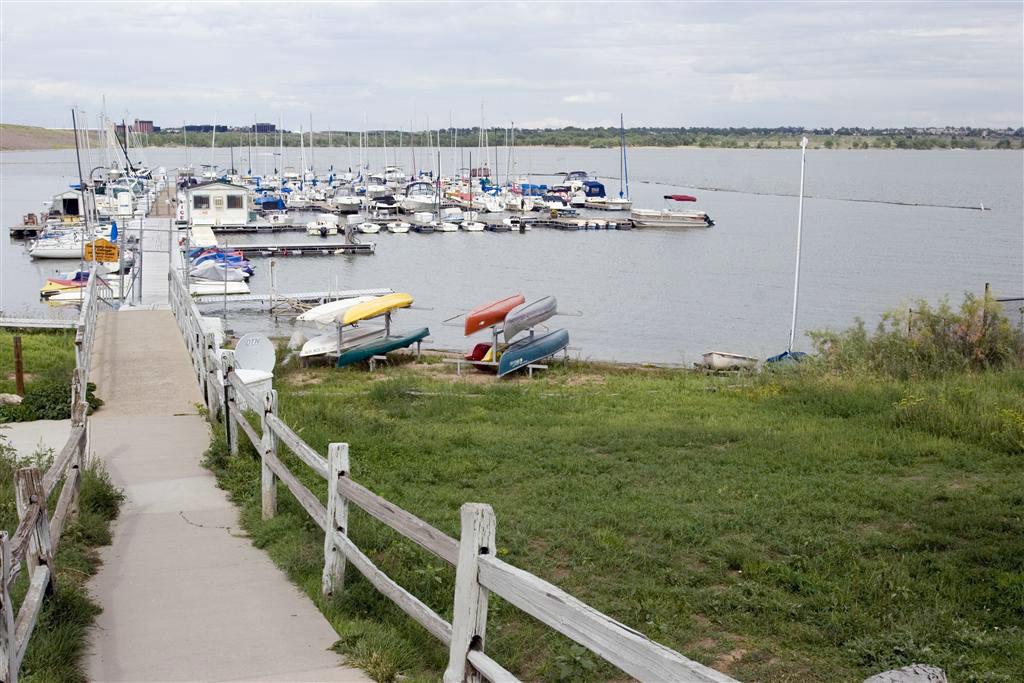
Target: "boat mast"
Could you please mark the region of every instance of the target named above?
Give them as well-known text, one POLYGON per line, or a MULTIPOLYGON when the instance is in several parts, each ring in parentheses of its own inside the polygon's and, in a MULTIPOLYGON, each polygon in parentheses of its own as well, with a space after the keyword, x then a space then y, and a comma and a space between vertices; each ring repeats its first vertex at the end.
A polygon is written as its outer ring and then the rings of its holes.
POLYGON ((283 178, 284 161, 283 128, 283 118, 279 113, 279 122, 278 129, 279 133, 280 165, 280 169, 275 169, 275 173, 278 175, 279 187, 283 178))
MULTIPOLYGON (((217 123, 217 115, 215 111, 215 114, 211 142, 211 167, 214 173, 216 172, 216 169, 214 157, 215 151, 214 153, 216 135, 217 123)), ((126 127, 126 133, 125 138, 128 139, 127 131, 126 127)))
POLYGON ((804 136, 801 141, 801 166, 797 229, 796 252, 796 259, 791 328, 788 353, 792 354, 795 338, 797 315, 799 286, 802 224, 805 169, 805 156, 808 139, 804 136))
POLYGON ((310 133, 310 138, 309 142, 310 152, 310 168, 309 170, 315 174, 314 169, 314 144, 313 133, 312 116, 311 111, 309 115, 310 133))

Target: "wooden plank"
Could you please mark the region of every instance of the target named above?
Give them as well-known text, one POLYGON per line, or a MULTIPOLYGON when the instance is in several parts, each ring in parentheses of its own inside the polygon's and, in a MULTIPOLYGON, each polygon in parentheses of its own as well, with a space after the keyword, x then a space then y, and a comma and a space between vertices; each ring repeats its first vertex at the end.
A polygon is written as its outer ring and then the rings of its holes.
POLYGON ((483 652, 478 650, 470 650, 467 657, 473 668, 487 679, 493 683, 519 683, 520 680, 483 652))
POLYGON ((43 477, 43 486, 48 499, 52 494, 63 475, 68 464, 73 461, 76 453, 84 444, 85 434, 85 425, 73 426, 66 442, 43 477))
POLYGON ((19 669, 42 607, 47 587, 50 582, 50 568, 43 564, 32 576, 28 590, 20 606, 15 623, 15 634, 14 638, 16 651, 12 664, 12 669, 19 669))
POLYGON ((269 428, 296 456, 314 470, 318 475, 326 480, 329 473, 327 460, 307 444, 287 425, 276 415, 268 414, 266 422, 269 428))
POLYGON ((736 683, 731 677, 691 660, 601 613, 548 582, 502 561, 490 554, 478 557, 480 583, 515 606, 588 649, 640 681, 677 681, 683 683, 736 683))
POLYGON ((27 552, 38 517, 41 511, 41 506, 38 504, 32 504, 23 512, 17 528, 11 538, 10 545, 14 565, 18 565, 25 560, 27 552))
POLYGON ((363 554, 347 536, 334 532, 334 541, 354 567, 356 567, 377 590, 390 599, 401 609, 446 646, 451 644, 451 625, 421 601, 396 583, 376 566, 367 556, 363 554))
POLYGON ((456 579, 452 626, 452 641, 450 646, 449 661, 443 677, 445 683, 478 683, 482 681, 479 673, 466 666, 470 650, 483 650, 485 643, 488 602, 488 591, 478 583, 478 557, 495 554, 495 516, 491 506, 477 503, 466 503, 461 508, 461 531, 456 579))
POLYGON ((268 451, 264 456, 267 465, 287 487, 300 504, 317 524, 326 531, 327 526, 327 511, 312 492, 305 488, 295 475, 280 461, 276 455, 268 451))
POLYGON ((346 499, 338 492, 337 480, 349 474, 350 467, 348 443, 330 443, 328 453, 330 475, 328 479, 328 501, 326 513, 326 520, 331 529, 325 533, 324 546, 324 567, 322 575, 322 594, 328 596, 341 591, 344 585, 345 559, 343 554, 333 541, 333 531, 347 536, 348 528, 348 504, 346 499))
POLYGON ((74 468, 69 473, 65 480, 52 517, 49 521, 50 535, 53 555, 56 555, 63 529, 76 495, 76 490, 81 474, 79 469, 74 468))
POLYGON ((271 391, 268 403, 263 412, 261 423, 262 436, 261 461, 261 512, 263 520, 268 520, 276 516, 277 500, 277 493, 276 480, 267 460, 267 454, 276 455, 277 449, 277 439, 268 425, 267 420, 276 409, 277 402, 276 391, 271 391))
POLYGON ((13 565, 7 531, 0 531, 0 678, 8 683, 17 683, 17 668, 13 666, 16 651, 15 626, 13 607, 13 600, 8 589, 15 579, 11 571, 20 565, 13 565))
POLYGON ((342 477, 338 482, 339 491, 346 498, 370 515, 450 564, 454 565, 458 562, 459 546, 457 541, 449 536, 383 498, 373 493, 348 477, 342 477))
POLYGON ((258 451, 262 448, 262 437, 258 435, 255 429, 238 409, 236 404, 232 400, 231 407, 231 414, 235 422, 248 437, 254 448, 258 451))

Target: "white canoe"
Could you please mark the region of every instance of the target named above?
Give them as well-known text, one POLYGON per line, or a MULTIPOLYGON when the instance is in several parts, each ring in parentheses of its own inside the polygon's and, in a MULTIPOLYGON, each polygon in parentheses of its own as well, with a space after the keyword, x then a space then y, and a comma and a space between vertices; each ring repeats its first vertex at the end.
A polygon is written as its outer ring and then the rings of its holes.
POLYGON ((715 370, 732 370, 757 367, 758 359, 753 357, 737 354, 725 352, 708 352, 703 355, 703 365, 708 368, 715 370))
POLYGON ((343 335, 341 347, 339 350, 337 330, 314 337, 306 342, 300 351, 300 357, 308 357, 329 354, 336 354, 362 344, 384 336, 386 330, 382 327, 362 326, 345 328, 343 335))
POLYGON ((301 322, 312 322, 319 325, 331 325, 348 309, 358 304, 373 300, 376 296, 360 296, 351 298, 336 300, 315 307, 299 315, 296 319, 301 322))
POLYGON ((503 334, 507 343, 518 333, 540 324, 554 316, 557 310, 557 302, 554 296, 547 296, 535 301, 522 304, 512 309, 505 318, 503 326, 503 334))

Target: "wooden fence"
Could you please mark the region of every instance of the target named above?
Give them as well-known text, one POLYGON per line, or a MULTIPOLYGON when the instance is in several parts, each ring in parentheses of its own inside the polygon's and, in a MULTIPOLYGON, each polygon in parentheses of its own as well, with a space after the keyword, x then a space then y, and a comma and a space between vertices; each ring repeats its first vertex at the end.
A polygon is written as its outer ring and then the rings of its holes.
POLYGON ((640 681, 727 682, 735 679, 694 661, 599 612, 550 583, 496 558, 494 510, 487 504, 469 503, 462 506, 460 539, 453 538, 352 480, 348 443, 331 443, 326 458, 310 446, 278 416, 277 392, 273 390, 257 396, 232 370, 232 352, 219 349, 177 272, 169 273, 172 308, 186 341, 212 419, 220 415, 232 453, 237 453, 239 439, 244 433, 261 457, 261 511, 265 520, 276 515, 278 483, 282 483, 324 532, 323 594, 328 595, 342 590, 348 564, 449 649, 449 661, 444 676, 445 683, 487 680, 500 683, 518 679, 485 653, 488 595, 493 593, 550 627, 583 646, 640 681), (368 558, 348 536, 348 510, 352 504, 455 568, 456 576, 452 623, 447 621, 389 577, 368 558), (279 455, 283 446, 326 481, 326 506, 284 464, 279 455), (247 407, 261 416, 259 432, 245 417, 247 407))
POLYGON ((19 523, 13 535, 0 530, 0 679, 7 683, 16 683, 22 661, 46 597, 52 595, 56 589, 54 561, 65 525, 77 518, 82 472, 88 448, 88 404, 86 399, 92 348, 100 299, 95 266, 92 267, 80 314, 76 322, 75 351, 76 364, 71 381, 71 429, 68 439, 44 474, 38 467, 21 468, 15 472, 16 504, 19 523), (28 577, 28 589, 16 613, 10 589, 21 574, 23 565, 28 577), (47 504, 59 486, 60 490, 51 514, 47 504))

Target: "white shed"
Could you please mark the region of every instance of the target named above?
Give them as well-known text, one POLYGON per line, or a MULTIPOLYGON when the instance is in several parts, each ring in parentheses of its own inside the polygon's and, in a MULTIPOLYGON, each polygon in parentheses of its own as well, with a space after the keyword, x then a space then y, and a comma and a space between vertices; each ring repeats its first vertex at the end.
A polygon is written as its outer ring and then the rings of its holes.
POLYGON ((185 220, 189 225, 226 226, 244 226, 249 220, 249 194, 247 188, 220 181, 211 181, 187 187, 185 191, 185 220))

